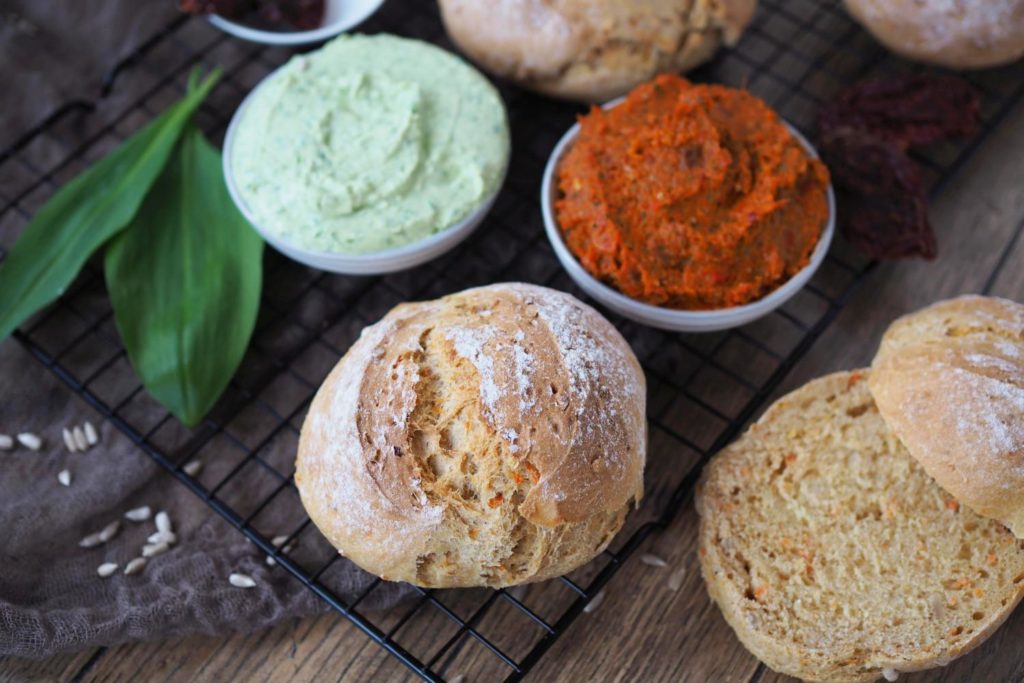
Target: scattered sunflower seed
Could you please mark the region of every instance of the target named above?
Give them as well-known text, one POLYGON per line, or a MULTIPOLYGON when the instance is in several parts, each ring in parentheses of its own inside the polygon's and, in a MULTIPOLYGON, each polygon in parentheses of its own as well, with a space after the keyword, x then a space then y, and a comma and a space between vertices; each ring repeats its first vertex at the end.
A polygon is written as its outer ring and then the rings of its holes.
POLYGON ((882 669, 882 674, 885 679, 890 682, 897 681, 899 677, 899 673, 895 670, 890 668, 882 669))
POLYGON ((11 436, 4 434, 0 434, 0 450, 9 450, 13 448, 14 441, 11 436))
POLYGON ((98 576, 105 578, 111 576, 118 568, 118 564, 110 562, 101 564, 97 569, 98 576))
POLYGON ((91 548, 99 545, 103 542, 100 537, 100 533, 94 533, 87 536, 80 540, 79 546, 85 548, 91 548))
POLYGON ((149 506, 143 506, 127 511, 124 515, 125 518, 131 521, 138 522, 144 521, 149 519, 151 515, 151 510, 149 506))
POLYGON ((203 464, 201 460, 192 460, 184 465, 182 469, 184 473, 191 477, 195 477, 199 472, 202 468, 203 464))
POLYGON ((120 528, 120 520, 115 520, 102 529, 98 534, 99 540, 104 543, 113 538, 118 532, 120 528))
POLYGON ((72 477, 70 471, 65 469, 58 472, 57 478, 60 484, 66 487, 70 487, 72 481, 72 477))
POLYGON ((147 560, 142 557, 137 557, 129 562, 124 569, 124 575, 130 575, 138 573, 145 567, 147 560))
POLYGON ((594 597, 583 609, 583 613, 592 613, 596 611, 604 601, 605 595, 605 590, 601 589, 594 597))
POLYGON ((172 533, 172 528, 169 516, 165 511, 159 511, 155 517, 155 525, 159 532, 168 533, 172 533))
POLYGON ((62 437, 65 445, 68 451, 72 453, 76 452, 78 449, 71 432, 67 427, 62 429, 62 437))
POLYGON ((84 424, 84 433, 88 445, 93 446, 97 444, 99 440, 98 433, 92 423, 87 420, 84 424))
POLYGON ((275 559, 271 556, 267 556, 265 562, 267 566, 272 567, 277 565, 277 563, 275 559))
POLYGON ((669 578, 667 584, 668 588, 672 591, 678 591, 682 585, 686 575, 686 567, 681 567, 672 573, 669 578))
POLYGON ((88 450, 89 446, 88 442, 85 436, 84 432, 80 426, 75 426, 72 431, 72 436, 78 450, 83 451, 88 450))
POLYGON ((146 539, 149 544, 156 544, 165 542, 171 545, 176 544, 176 535, 172 532, 165 532, 159 531, 152 534, 146 539))
POLYGON ((644 553, 640 559, 643 564, 650 566, 662 568, 667 566, 667 562, 662 558, 650 553, 644 553))
POLYGON ((256 586, 256 581, 247 575, 239 573, 232 573, 229 577, 230 584, 236 587, 243 588, 252 588, 256 586))
POLYGON ((40 450, 43 441, 37 435, 27 432, 17 434, 17 441, 22 445, 31 450, 36 451, 40 450))
POLYGON ((170 549, 170 545, 165 541, 153 544, 144 545, 142 549, 142 557, 147 558, 153 557, 165 553, 170 549))
POLYGON ((466 678, 464 674, 458 674, 449 679, 449 683, 465 683, 466 678))

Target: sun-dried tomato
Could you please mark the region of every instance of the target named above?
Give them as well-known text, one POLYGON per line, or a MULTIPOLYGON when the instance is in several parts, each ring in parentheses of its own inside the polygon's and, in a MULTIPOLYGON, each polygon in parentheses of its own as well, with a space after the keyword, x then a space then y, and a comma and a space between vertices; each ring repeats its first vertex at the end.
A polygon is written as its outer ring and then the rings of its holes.
POLYGON ((229 19, 238 20, 252 20, 270 27, 280 26, 285 24, 301 30, 308 30, 316 28, 322 24, 324 13, 324 0, 179 0, 179 6, 182 11, 193 14, 209 14, 214 13, 229 19))
POLYGON ((179 0, 179 8, 184 12, 197 15, 216 14, 231 19, 238 19, 255 9, 255 0, 179 0))
POLYGON ((926 197, 919 170, 903 150, 890 141, 864 131, 847 128, 832 131, 822 136, 820 150, 840 194, 844 234, 849 242, 872 258, 893 259, 920 256, 930 260, 937 252, 935 235, 928 218, 926 197))
POLYGON ((926 74, 864 80, 844 90, 837 99, 822 108, 819 114, 819 128, 823 134, 849 128, 868 132, 904 148, 925 145, 952 137, 968 137, 975 133, 979 124, 980 99, 977 90, 961 78, 926 74))
POLYGON ((262 0, 259 2, 260 8, 260 16, 269 23, 286 23, 302 30, 309 30, 317 28, 322 24, 324 12, 324 0, 278 0, 274 1, 262 0))

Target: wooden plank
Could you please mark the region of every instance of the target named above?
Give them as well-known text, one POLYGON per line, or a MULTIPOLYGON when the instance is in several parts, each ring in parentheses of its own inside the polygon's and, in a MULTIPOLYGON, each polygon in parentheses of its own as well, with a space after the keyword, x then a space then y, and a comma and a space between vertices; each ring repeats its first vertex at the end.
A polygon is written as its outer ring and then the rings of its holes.
POLYGON ((56 681, 71 681, 90 661, 95 656, 102 653, 102 649, 92 648, 80 652, 61 655, 41 660, 33 660, 10 657, 0 658, 0 683, 37 683, 56 681))

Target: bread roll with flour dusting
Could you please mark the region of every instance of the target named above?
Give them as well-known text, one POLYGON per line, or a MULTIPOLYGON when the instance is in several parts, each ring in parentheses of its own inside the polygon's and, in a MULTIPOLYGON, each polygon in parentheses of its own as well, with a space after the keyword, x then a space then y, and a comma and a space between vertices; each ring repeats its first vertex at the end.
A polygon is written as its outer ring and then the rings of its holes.
POLYGON ((994 297, 966 296, 936 304, 895 321, 884 336, 874 361, 869 386, 880 412, 911 453, 938 483, 978 514, 998 520, 1010 528, 1018 538, 1024 538, 1024 305, 994 297))
POLYGON ((1008 63, 1024 56, 1024 0, 844 0, 852 16, 874 35, 887 48, 907 58, 957 69, 980 69, 1008 63))
POLYGON ((605 548, 622 525, 630 505, 642 497, 646 446, 645 381, 639 364, 621 335, 600 314, 565 293, 531 285, 503 284, 464 291, 435 301, 399 305, 364 333, 333 370, 316 395, 302 429, 295 478, 305 509, 330 542, 359 566, 383 578, 432 587, 504 586, 556 577, 586 563, 605 548))

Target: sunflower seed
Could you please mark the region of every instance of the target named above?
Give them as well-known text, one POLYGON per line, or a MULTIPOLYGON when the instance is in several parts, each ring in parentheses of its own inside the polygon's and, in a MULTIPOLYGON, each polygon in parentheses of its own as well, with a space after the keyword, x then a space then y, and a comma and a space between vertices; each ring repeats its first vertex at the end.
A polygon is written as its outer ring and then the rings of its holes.
POLYGON ((280 547, 288 540, 288 536, 284 535, 278 535, 273 538, 271 542, 274 547, 280 547))
POLYGON ((155 517, 155 525, 159 532, 168 533, 172 532, 171 522, 168 515, 165 511, 159 511, 155 517))
POLYGON ((99 440, 98 434, 95 428, 91 422, 87 421, 84 424, 84 433, 88 445, 93 446, 97 444, 99 440))
POLYGON ((899 677, 899 673, 895 670, 891 668, 885 668, 881 672, 886 681, 892 682, 897 681, 899 677))
POLYGON ((230 584, 236 587, 243 588, 252 588, 256 586, 256 582, 250 576, 239 573, 232 573, 229 577, 230 584))
POLYGON ((160 542, 160 543, 144 545, 142 549, 142 557, 147 558, 156 556, 167 552, 170 548, 170 544, 165 541, 160 542))
POLYGON ((94 533, 87 536, 80 540, 79 546, 85 548, 91 548, 99 545, 103 542, 100 537, 100 533, 94 533))
POLYGON ((151 510, 149 506, 143 506, 127 511, 124 515, 125 518, 131 521, 138 522, 144 521, 149 519, 151 515, 151 510))
POLYGON ((145 567, 147 560, 142 557, 137 557, 129 562, 124 569, 124 575, 130 575, 138 573, 145 567))
POLYGON ((43 441, 37 435, 27 432, 17 434, 17 441, 22 445, 31 450, 36 451, 40 450, 43 441))
POLYGON ((266 565, 272 567, 277 565, 277 561, 272 557, 271 556, 267 556, 265 561, 266 565))
POLYGON ((76 446, 81 451, 88 451, 89 445, 83 430, 80 426, 75 426, 72 431, 72 436, 76 446))
POLYGON ((110 576, 118 569, 118 564, 110 562, 101 564, 97 569, 98 576, 105 578, 110 576))
POLYGON ((203 464, 201 460, 192 460, 184 465, 182 469, 184 473, 191 477, 195 477, 199 472, 202 468, 203 464))
POLYGON ((71 431, 66 428, 62 428, 62 437, 65 445, 68 451, 72 453, 77 452, 78 449, 73 438, 71 431))
POLYGON ((662 558, 650 553, 644 553, 640 559, 643 564, 650 566, 662 568, 667 566, 667 562, 662 558))
POLYGON ((156 544, 165 542, 171 545, 176 544, 176 535, 172 532, 166 532, 158 531, 148 537, 146 541, 150 544, 156 544))
POLYGON ((596 611, 604 601, 605 595, 605 590, 603 589, 597 593, 583 609, 583 613, 592 613, 596 611))
POLYGON ((458 674, 449 679, 449 683, 465 683, 466 678, 464 674, 458 674))
POLYGON ((13 444, 14 442, 11 436, 4 434, 0 434, 0 450, 9 450, 13 448, 13 444))
POLYGON ((114 537, 118 532, 120 528, 120 520, 115 520, 102 529, 99 533, 99 537, 100 541, 105 543, 114 537))
POLYGON ((681 588, 687 572, 685 565, 673 572, 670 576, 667 583, 669 590, 673 591, 677 591, 681 588))
POLYGON ((59 483, 66 487, 70 487, 72 480, 71 474, 69 470, 65 469, 59 472, 57 476, 59 483))

